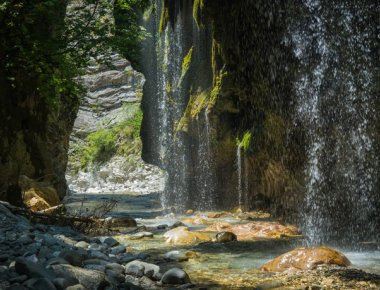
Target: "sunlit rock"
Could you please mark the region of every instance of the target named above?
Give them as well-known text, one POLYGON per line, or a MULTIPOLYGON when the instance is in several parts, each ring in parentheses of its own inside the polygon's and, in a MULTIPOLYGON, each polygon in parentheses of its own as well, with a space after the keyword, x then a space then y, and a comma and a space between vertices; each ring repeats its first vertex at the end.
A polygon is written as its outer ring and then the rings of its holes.
POLYGON ((35 181, 31 179, 26 176, 22 175, 19 179, 19 185, 23 193, 22 196, 23 202, 25 206, 34 211, 39 211, 47 209, 51 207, 56 206, 60 203, 59 197, 57 191, 52 187, 47 184, 40 182, 35 181))
POLYGON ((289 236, 296 236, 300 234, 300 233, 296 227, 289 225, 283 225, 277 222, 252 222, 244 224, 236 224, 232 225, 224 222, 215 224, 205 229, 205 231, 231 232, 236 235, 238 240, 248 240, 260 238, 279 238, 289 236))
POLYGON ((166 242, 172 244, 196 244, 202 242, 208 242, 212 240, 211 236, 209 234, 200 232, 192 232, 186 227, 182 226, 171 230, 165 233, 164 236, 166 238, 166 242))
POLYGON ((351 266, 351 262, 341 253, 337 251, 327 247, 322 247, 315 248, 298 248, 284 254, 280 256, 269 262, 260 268, 261 271, 276 272, 309 270, 314 269, 319 265, 325 264, 326 265, 335 265, 343 267, 351 266))
POLYGON ((201 225, 210 224, 210 221, 207 219, 203 217, 199 216, 194 216, 196 217, 190 217, 183 220, 181 221, 185 224, 196 225, 201 225))

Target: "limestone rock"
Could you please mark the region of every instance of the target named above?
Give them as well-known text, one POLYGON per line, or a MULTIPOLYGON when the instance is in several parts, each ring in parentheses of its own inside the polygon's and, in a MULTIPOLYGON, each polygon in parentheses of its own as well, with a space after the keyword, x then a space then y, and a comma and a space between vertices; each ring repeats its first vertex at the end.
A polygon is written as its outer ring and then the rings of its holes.
POLYGON ((330 265, 337 265, 342 267, 346 267, 352 264, 342 253, 327 247, 323 247, 311 248, 298 248, 284 254, 280 256, 269 262, 261 267, 261 271, 275 272, 292 271, 298 271, 315 269, 319 265, 323 264, 330 265))
POLYGON ((198 232, 191 232, 187 227, 181 226, 168 231, 164 234, 165 239, 166 237, 166 242, 172 244, 196 244, 202 242, 208 242, 212 240, 211 236, 206 233, 198 232))

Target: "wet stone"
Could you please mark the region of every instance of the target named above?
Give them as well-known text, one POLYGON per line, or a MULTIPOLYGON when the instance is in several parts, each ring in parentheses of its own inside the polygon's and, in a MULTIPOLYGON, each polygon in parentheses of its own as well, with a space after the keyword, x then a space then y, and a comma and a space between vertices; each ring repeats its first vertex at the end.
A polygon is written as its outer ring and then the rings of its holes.
POLYGON ((161 276, 160 271, 160 267, 156 265, 136 260, 129 263, 125 265, 125 273, 131 275, 138 277, 146 276, 155 280, 160 280, 161 276))
POLYGON ((72 286, 80 283, 79 282, 76 278, 71 277, 65 278, 60 278, 62 277, 58 278, 57 278, 52 281, 54 285, 55 285, 58 290, 62 290, 68 288, 66 287, 72 286))
POLYGON ((117 255, 118 254, 125 253, 126 251, 126 247, 123 245, 118 245, 118 246, 111 248, 111 254, 117 255))
POLYGON ((34 289, 54 290, 56 290, 57 289, 53 283, 48 279, 44 278, 39 278, 41 279, 37 279, 34 283, 31 284, 31 288, 34 289))
POLYGON ((59 257, 69 262, 71 265, 76 266, 81 266, 87 255, 85 251, 81 250, 65 250, 60 253, 59 257))
POLYGON ((55 278, 54 274, 50 271, 46 269, 41 265, 37 263, 30 262, 22 258, 18 258, 15 264, 15 268, 16 272, 20 274, 24 274, 30 277, 42 278, 46 278, 51 279, 55 278))
POLYGON ((188 261, 189 258, 188 257, 186 254, 186 253, 180 251, 174 250, 176 251, 171 251, 165 254, 164 256, 165 260, 172 261, 180 262, 183 261, 188 261))
POLYGON ((237 241, 237 237, 234 233, 228 232, 221 232, 217 234, 216 233, 215 241, 219 243, 224 243, 228 242, 237 241))
POLYGON ((190 279, 187 273, 181 269, 179 268, 172 268, 163 274, 161 281, 162 284, 168 284, 172 285, 181 284, 186 284, 191 283, 190 279))
POLYGON ((99 239, 102 244, 106 244, 111 247, 113 247, 119 245, 119 242, 113 238, 111 237, 100 237, 99 239))

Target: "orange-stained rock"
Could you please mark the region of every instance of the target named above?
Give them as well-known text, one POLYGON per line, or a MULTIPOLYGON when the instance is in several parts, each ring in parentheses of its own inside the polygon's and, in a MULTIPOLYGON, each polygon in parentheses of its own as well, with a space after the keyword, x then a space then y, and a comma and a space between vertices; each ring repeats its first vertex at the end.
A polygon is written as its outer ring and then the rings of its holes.
POLYGON ((45 210, 54 206, 57 206, 60 202, 60 200, 56 190, 51 186, 42 182, 37 182, 27 177, 28 176, 21 175, 19 178, 19 185, 22 191, 22 196, 23 202, 25 206, 33 211, 38 211, 45 210))
POLYGON ((260 238, 278 238, 286 236, 295 236, 301 234, 296 227, 289 225, 283 225, 277 222, 262 222, 258 221, 244 224, 235 224, 235 225, 224 223, 218 223, 211 226, 205 229, 205 231, 216 231, 220 232, 222 231, 231 232, 235 234, 239 240, 248 240, 260 238))
POLYGON ((187 227, 181 226, 170 230, 164 234, 165 239, 166 237, 166 242, 172 244, 196 244, 202 242, 207 242, 212 240, 211 236, 206 233, 198 232, 191 232, 187 227))
POLYGON ((188 215, 192 215, 194 212, 194 210, 190 209, 188 209, 185 214, 188 215))
POLYGON ((278 257, 264 265, 259 269, 262 271, 274 272, 295 271, 310 270, 315 268, 319 265, 323 264, 330 265, 336 265, 344 267, 351 265, 351 262, 341 253, 337 251, 327 247, 323 247, 311 248, 298 248, 284 254, 278 257))

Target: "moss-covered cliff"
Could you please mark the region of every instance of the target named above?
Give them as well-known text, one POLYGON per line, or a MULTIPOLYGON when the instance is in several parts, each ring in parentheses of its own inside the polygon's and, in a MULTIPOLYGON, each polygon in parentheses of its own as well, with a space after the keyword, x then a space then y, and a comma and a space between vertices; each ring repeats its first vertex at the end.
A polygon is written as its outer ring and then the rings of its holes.
POLYGON ((155 56, 155 60, 145 64, 146 83, 143 100, 144 122, 142 131, 144 158, 166 169, 169 175, 164 204, 178 210, 191 207, 202 209, 216 207, 229 208, 240 206, 246 209, 265 208, 277 216, 292 221, 300 220, 303 227, 311 230, 311 239, 331 239, 340 227, 352 232, 360 223, 369 223, 367 232, 373 232, 374 225, 380 224, 380 215, 377 209, 379 172, 378 168, 376 126, 378 119, 378 91, 376 67, 378 51, 375 39, 377 21, 372 12, 378 8, 373 2, 325 1, 295 3, 291 1, 207 0, 184 1, 167 0, 154 2, 157 13, 146 23, 152 35, 146 44, 145 56, 155 56), (345 218, 350 209, 355 213, 351 219, 345 218), (373 25, 364 25, 369 19, 373 25))

